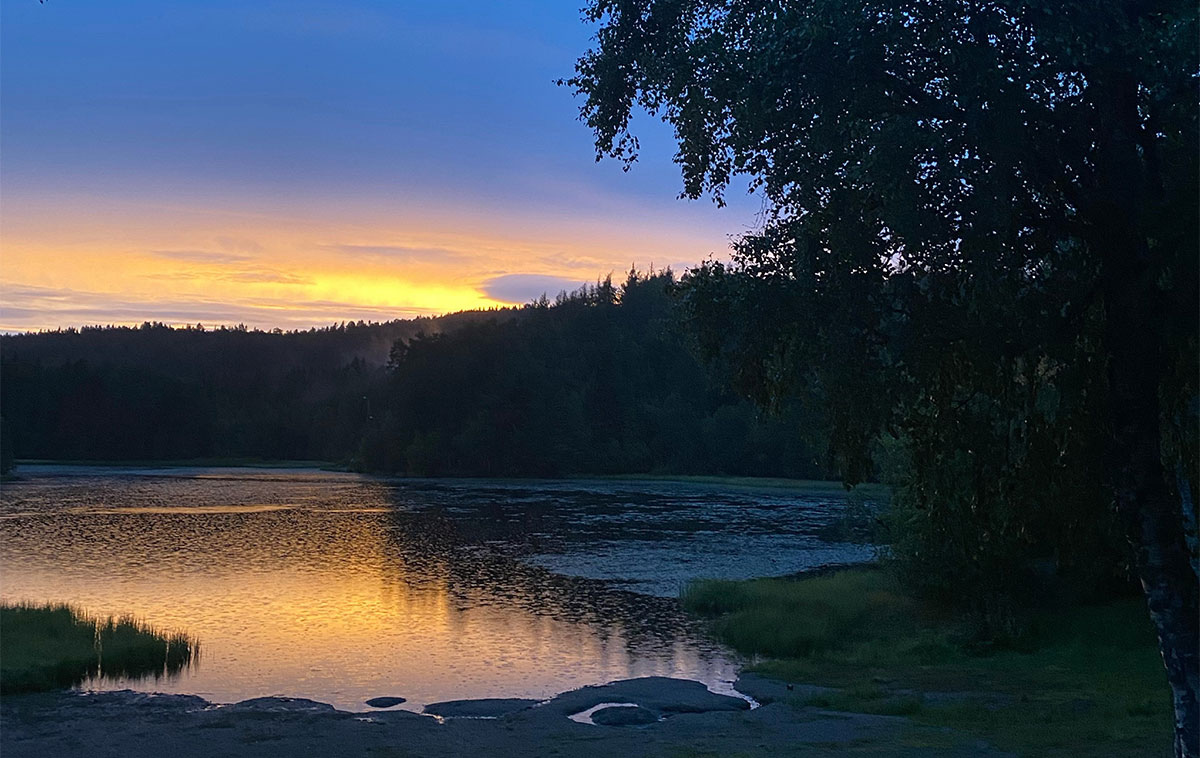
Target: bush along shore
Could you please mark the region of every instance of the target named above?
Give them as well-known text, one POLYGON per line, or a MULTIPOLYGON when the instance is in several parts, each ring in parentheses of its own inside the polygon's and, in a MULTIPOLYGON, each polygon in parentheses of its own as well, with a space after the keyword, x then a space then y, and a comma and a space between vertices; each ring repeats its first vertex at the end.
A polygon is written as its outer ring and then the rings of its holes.
POLYGON ((179 632, 163 633, 132 617, 94 617, 71 605, 51 604, 4 603, 0 608, 0 693, 7 694, 43 691, 74 686, 96 677, 119 678, 159 677, 180 672, 198 658, 198 643, 187 635, 179 632))
MULTIPOLYGON (((681 599, 687 610, 709 619, 714 635, 754 661, 749 671, 793 683, 783 697, 795 705, 858 713, 905 716, 916 726, 944 727, 974 735, 999 748, 1023 755, 1124 756, 1162 756, 1170 753, 1172 706, 1152 625, 1146 618, 1144 600, 1134 597, 1111 599, 1103 603, 1031 610, 1010 636, 983 635, 979 623, 955 609, 913 596, 887 569, 862 567, 823 575, 741 581, 700 580, 686 586, 681 599)), ((936 729, 913 734, 913 746, 937 750, 936 729)))

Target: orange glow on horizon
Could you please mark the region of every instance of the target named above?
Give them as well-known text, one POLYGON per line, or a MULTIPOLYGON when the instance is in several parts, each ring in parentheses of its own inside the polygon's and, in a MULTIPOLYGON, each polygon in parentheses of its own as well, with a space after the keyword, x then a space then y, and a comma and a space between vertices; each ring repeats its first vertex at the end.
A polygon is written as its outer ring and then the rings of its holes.
POLYGON ((387 320, 517 304, 537 296, 489 291, 489 282, 501 276, 545 276, 550 296, 612 273, 619 278, 633 263, 643 268, 694 263, 722 246, 720 237, 700 229, 685 233, 635 218, 620 227, 585 218, 515 218, 496 214, 353 208, 293 209, 289 211, 255 212, 200 205, 187 208, 75 199, 39 202, 24 198, 19 208, 5 207, 0 265, 0 331, 21 331, 96 324, 137 324, 147 320, 212 325, 243 323, 256 328, 305 328, 348 320, 387 320))

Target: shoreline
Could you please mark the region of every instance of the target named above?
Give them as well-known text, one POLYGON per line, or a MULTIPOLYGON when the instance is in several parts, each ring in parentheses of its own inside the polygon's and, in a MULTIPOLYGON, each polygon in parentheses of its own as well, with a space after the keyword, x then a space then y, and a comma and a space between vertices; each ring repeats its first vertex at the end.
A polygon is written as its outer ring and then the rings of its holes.
POLYGON ((742 476, 635 473, 621 474, 583 474, 558 477, 496 476, 481 477, 455 476, 430 477, 381 472, 354 471, 338 463, 326 461, 286 460, 280 461, 230 458, 156 461, 139 460, 123 461, 30 459, 16 459, 11 477, 11 481, 20 481, 20 467, 59 467, 109 469, 201 469, 224 468, 279 471, 300 470, 358 474, 387 480, 442 483, 525 482, 592 482, 615 483, 680 484, 746 491, 785 491, 817 495, 846 495, 854 491, 870 497, 886 496, 888 489, 886 485, 874 482, 862 483, 848 490, 841 481, 742 476))
POLYGON ((96 693, 64 691, 0 698, 0 751, 8 758, 85 754, 99 757, 141 754, 188 758, 215 755, 289 758, 298 755, 396 756, 456 756, 474 754, 505 756, 562 755, 583 758, 617 755, 634 756, 780 755, 794 752, 817 756, 836 755, 848 749, 867 756, 906 756, 927 754, 916 746, 937 744, 939 755, 956 756, 1007 756, 968 736, 921 727, 902 717, 839 712, 803 705, 799 697, 809 693, 801 684, 797 693, 776 681, 745 673, 733 687, 762 704, 755 708, 745 700, 713 693, 698 682, 654 676, 570 690, 545 701, 494 699, 456 701, 426 705, 423 713, 387 708, 364 713, 340 711, 327 704, 302 699, 266 697, 220 706, 193 695, 157 695, 126 690, 96 693), (574 718, 587 712, 595 723, 574 718))

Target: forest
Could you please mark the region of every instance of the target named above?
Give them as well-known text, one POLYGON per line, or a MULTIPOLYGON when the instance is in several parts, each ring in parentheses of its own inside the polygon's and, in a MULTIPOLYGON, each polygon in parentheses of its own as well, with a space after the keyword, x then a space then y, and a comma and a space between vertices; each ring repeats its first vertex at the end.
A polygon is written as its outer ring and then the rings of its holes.
POLYGON ((1002 636, 1039 560, 1062 577, 1122 566, 1142 587, 1173 695, 1176 756, 1200 756, 1200 601, 1198 549, 1198 293, 1197 10, 1194 3, 1064 2, 767 3, 750 0, 649 3, 594 1, 584 14, 601 29, 564 84, 581 99, 580 118, 593 130, 595 154, 631 166, 640 151, 635 115, 644 112, 672 125, 685 198, 721 201, 743 181, 765 198, 763 222, 735 241, 732 261, 711 260, 684 276, 685 309, 704 357, 729 366, 734 385, 767 406, 802 393, 815 381, 830 388, 829 437, 843 476, 851 483, 870 473, 878 440, 891 440, 906 463, 894 489, 891 549, 909 586, 967 603, 1002 636))
POLYGON ((138 327, 96 327, 0 337, 4 447, 21 459, 86 461, 309 460, 334 463, 358 470, 422 475, 547 476, 593 473, 692 473, 819 478, 831 475, 824 452, 820 402, 814 393, 769 416, 723 387, 714 369, 702 366, 689 349, 678 320, 673 273, 631 274, 618 286, 608 280, 521 307, 384 323, 352 323, 300 332, 265 332, 244 328, 171 327, 150 322, 138 327))

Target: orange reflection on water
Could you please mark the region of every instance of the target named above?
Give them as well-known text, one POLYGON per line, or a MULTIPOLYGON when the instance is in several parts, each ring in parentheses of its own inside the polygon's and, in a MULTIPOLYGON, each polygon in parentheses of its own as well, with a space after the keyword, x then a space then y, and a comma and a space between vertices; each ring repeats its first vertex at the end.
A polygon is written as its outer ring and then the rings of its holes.
MULTIPOLYGON (((597 583, 563 578, 516 561, 472 535, 494 525, 465 523, 438 512, 400 510, 390 501, 387 487, 342 476, 331 483, 179 479, 72 482, 3 493, 6 518, 1 520, 4 599, 68 601, 101 614, 132 613, 161 628, 184 630, 201 641, 201 662, 178 678, 152 683, 152 690, 198 694, 220 703, 273 694, 306 697, 361 711, 365 699, 381 695, 403 695, 411 707, 446 699, 489 697, 545 697, 583 685, 645 675, 685 676, 716 685, 733 677, 737 666, 690 630, 671 601, 615 592, 597 583)), ((131 686, 130 682, 93 682, 104 689, 131 686)))

